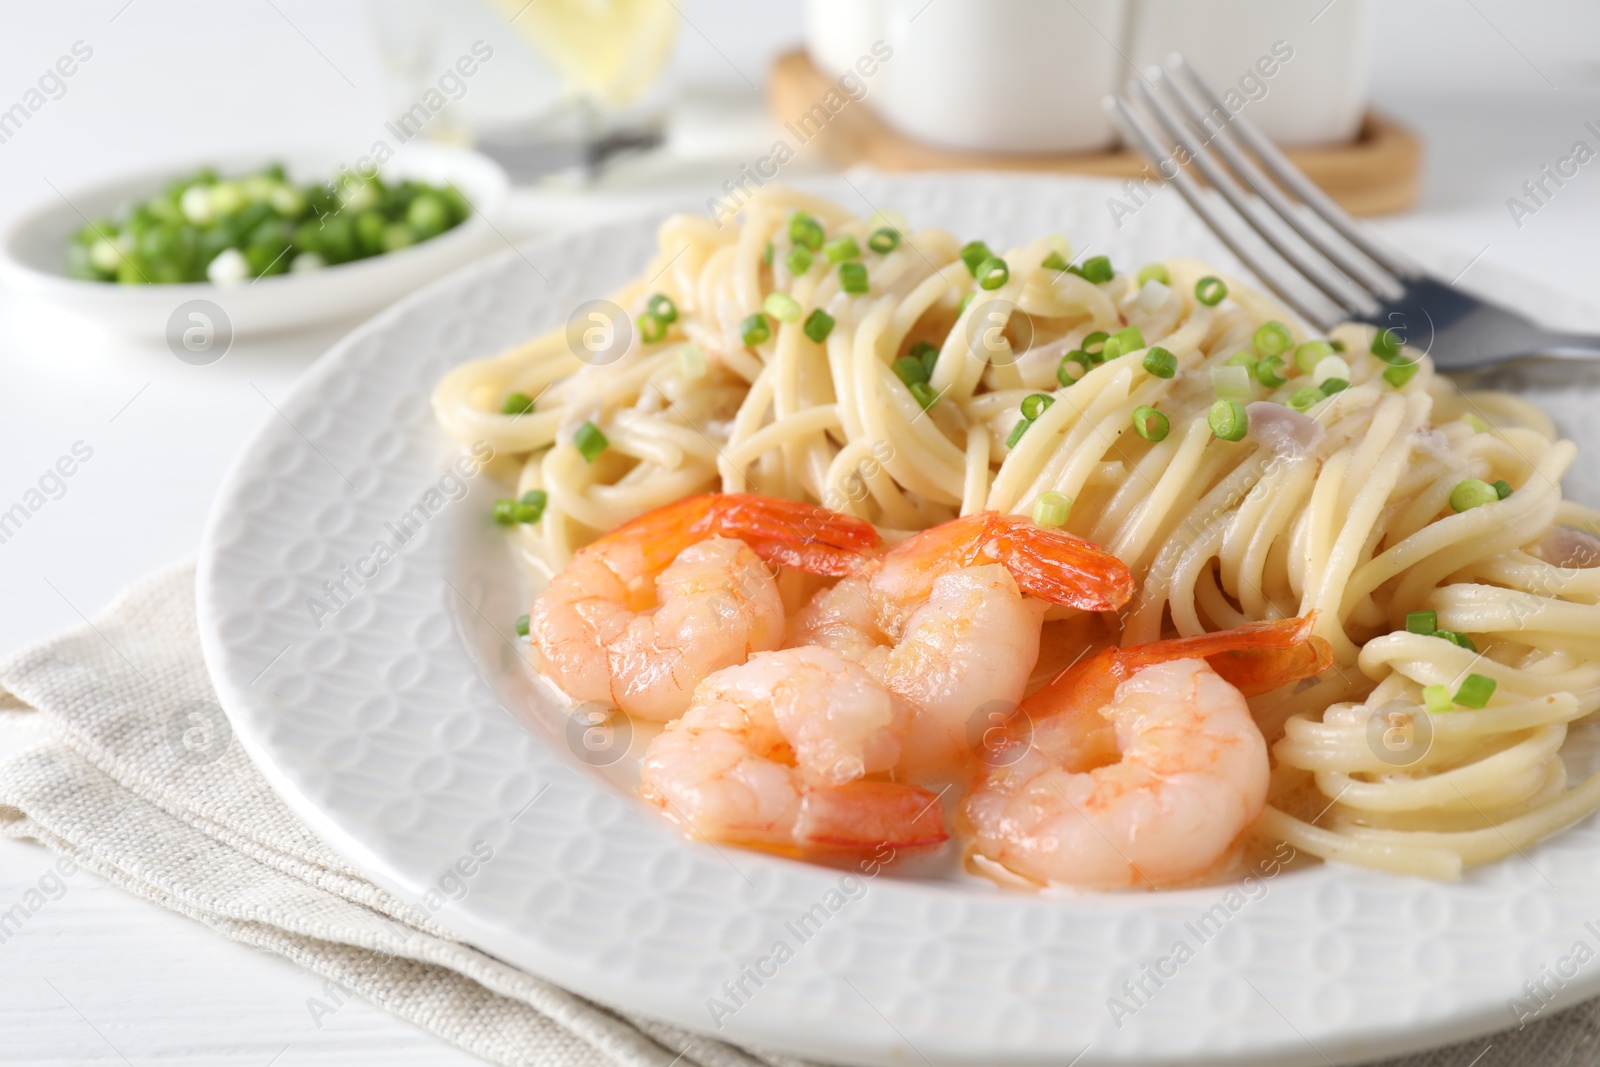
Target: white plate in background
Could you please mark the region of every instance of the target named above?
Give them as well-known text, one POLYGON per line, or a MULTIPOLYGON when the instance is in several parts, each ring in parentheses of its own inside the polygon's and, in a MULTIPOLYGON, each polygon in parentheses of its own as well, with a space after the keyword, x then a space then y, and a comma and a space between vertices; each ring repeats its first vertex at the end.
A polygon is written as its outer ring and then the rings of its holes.
MULTIPOLYGON (((527 265, 511 251, 448 278, 392 308, 331 349, 254 437, 215 503, 198 570, 200 628, 210 672, 240 740, 294 810, 361 871, 419 906, 459 860, 485 845, 494 853, 433 918, 486 951, 599 1001, 740 1043, 850 1064, 1305 1065, 1358 1062, 1511 1026, 1506 1001, 1591 934, 1600 832, 1593 819, 1451 886, 1334 865, 1282 872, 1235 899, 1226 887, 1143 893, 1028 896, 952 882, 859 877, 751 851, 694 843, 578 757, 585 739, 531 683, 510 621, 526 610, 525 593, 488 504, 506 488, 451 469, 463 451, 432 425, 430 387, 450 367, 563 323, 571 310, 637 274, 655 248, 656 216, 522 247, 551 283, 531 289, 527 265), (1179 940, 1194 954, 1129 1016, 1111 1009, 1179 940), (371 572, 330 619, 308 605, 349 569, 371 572), (1192 927, 1210 914, 1213 934, 1202 941, 1192 927), (421 503, 427 518, 394 525, 421 503), (372 565, 379 540, 395 558, 372 565), (774 966, 776 941, 794 954, 774 966)), ((1055 231, 1125 267, 1176 253, 1235 263, 1169 190, 1117 230, 1104 207, 1116 185, 1084 179, 864 175, 814 186, 862 215, 883 207, 998 247, 1055 231)), ((1594 379, 1531 390, 1590 457, 1600 456, 1594 379)), ((1574 327, 1597 321, 1577 301, 1513 278, 1495 277, 1497 293, 1531 313, 1574 327)), ((1568 481, 1573 496, 1600 504, 1600 464, 1586 463, 1568 481)), ((1600 992, 1600 967, 1590 965, 1566 985, 1555 1006, 1600 992)))

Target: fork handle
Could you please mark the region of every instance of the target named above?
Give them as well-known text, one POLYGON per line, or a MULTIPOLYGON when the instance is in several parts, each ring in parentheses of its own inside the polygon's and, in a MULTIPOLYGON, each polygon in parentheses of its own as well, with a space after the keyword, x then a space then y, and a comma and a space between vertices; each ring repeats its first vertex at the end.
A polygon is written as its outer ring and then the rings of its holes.
POLYGON ((1552 333, 1547 335, 1527 351, 1527 356, 1534 357, 1587 360, 1592 359, 1600 359, 1600 336, 1575 334, 1552 333))

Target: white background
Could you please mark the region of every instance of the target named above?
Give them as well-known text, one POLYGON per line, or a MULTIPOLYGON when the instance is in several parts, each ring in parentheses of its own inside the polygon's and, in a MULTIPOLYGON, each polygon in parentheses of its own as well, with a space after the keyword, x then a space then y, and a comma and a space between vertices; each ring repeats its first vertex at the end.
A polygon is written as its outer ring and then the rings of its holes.
MULTIPOLYGON (((105 337, 87 325, 0 295, 0 511, 11 505, 78 440, 95 450, 59 500, 52 501, 0 548, 0 653, 90 616, 131 579, 195 550, 214 490, 245 437, 340 329, 236 348, 220 364, 192 368, 166 351, 105 337)), ((91 45, 95 55, 0 151, 0 219, 69 188, 159 162, 181 167, 212 157, 328 143, 362 150, 378 135, 391 106, 362 5, 331 0, 144 0, 46 4, 0 1, 0 111, 14 102, 77 40, 91 45)), ((1586 133, 1584 120, 1600 120, 1600 7, 1591 0, 1377 0, 1374 102, 1423 133, 1427 154, 1424 194, 1416 211, 1381 224, 1393 235, 1447 245, 1596 302, 1600 289, 1600 164, 1585 169, 1519 229, 1505 201, 1586 133)), ((440 1064, 479 1062, 357 1000, 316 1026, 306 1006, 320 982, 286 962, 240 946, 80 874, 0 950, 0 1062, 45 1063, 440 1064)), ((621 169, 604 195, 521 196, 522 233, 546 219, 640 202, 667 186, 698 199, 771 143, 757 90, 772 55, 800 38, 799 4, 764 0, 683 0, 684 20, 669 79, 689 100, 666 159, 621 169)), ((52 862, 36 845, 0 841, 0 912, 21 898, 52 862)), ((0 754, 25 743, 25 726, 0 727, 0 754)))

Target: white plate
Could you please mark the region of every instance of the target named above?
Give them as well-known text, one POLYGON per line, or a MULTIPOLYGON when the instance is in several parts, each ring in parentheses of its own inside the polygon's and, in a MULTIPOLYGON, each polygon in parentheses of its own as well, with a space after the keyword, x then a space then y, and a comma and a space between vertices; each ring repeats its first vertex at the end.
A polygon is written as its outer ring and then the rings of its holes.
MULTIPOLYGON (((842 873, 756 853, 692 843, 574 754, 585 751, 583 727, 569 728, 533 688, 509 634, 525 600, 488 503, 505 489, 475 476, 464 499, 449 501, 448 465, 460 451, 431 424, 429 388, 448 367, 562 323, 570 310, 637 273, 653 249, 656 218, 579 233, 522 250, 551 283, 509 252, 439 282, 368 323, 330 351, 259 432, 230 475, 208 525, 199 577, 200 623, 209 669, 243 744, 298 813, 356 866, 486 950, 592 998, 730 1040, 848 1063, 1068 1064, 1169 1064, 1326 1064, 1406 1051, 1511 1025, 1506 1001, 1591 934, 1600 833, 1593 820, 1451 886, 1332 865, 1278 874, 1242 897, 1225 888, 1044 898, 882 875, 841 894, 842 873), (318 628, 306 601, 356 567, 376 574, 318 628), (1182 938, 1195 954, 1157 989, 1145 974, 1182 938), (1133 1015, 1114 1019, 1109 1000, 1140 980, 1154 993, 1133 1015), (751 995, 716 1028, 709 1003, 741 980, 751 995), (427 522, 397 547, 397 519, 422 500, 427 522), (449 873, 476 848, 494 852, 466 878, 449 873), (380 540, 399 551, 382 567, 362 563, 380 540), (780 965, 761 962, 781 940, 794 954, 780 965), (776 972, 757 985, 744 968, 776 972), (1208 913, 1216 936, 1195 933, 1208 913)), ((858 179, 822 189, 863 214, 881 206, 995 245, 1057 230, 1126 266, 1176 252, 1233 262, 1168 190, 1117 231, 1107 215, 1108 182, 980 176, 858 179)), ((1595 458, 1594 385, 1536 392, 1595 458)), ((1584 312, 1570 300, 1503 277, 1495 285, 1531 311, 1581 326, 1584 312)), ((1564 989, 1558 1004, 1600 992, 1600 963, 1588 963, 1564 989)), ((1575 495, 1600 501, 1593 460, 1580 468, 1575 495)))
MULTIPOLYGON (((181 330, 192 321, 178 309, 195 301, 209 301, 220 308, 233 337, 283 331, 374 312, 415 288, 503 244, 494 225, 508 191, 508 180, 500 165, 474 151, 420 143, 405 146, 379 170, 384 177, 453 183, 476 209, 464 222, 439 236, 399 251, 305 273, 287 273, 225 288, 207 283, 124 285, 75 279, 64 274, 65 249, 72 235, 90 220, 114 215, 127 205, 158 192, 173 179, 209 163, 225 176, 254 172, 269 163, 282 162, 295 182, 324 182, 344 168, 358 171, 359 157, 331 149, 306 150, 259 157, 196 161, 194 165, 130 175, 89 187, 64 190, 17 217, 0 240, 0 279, 20 293, 59 306, 117 332, 153 340, 167 336, 175 315, 181 330)), ((224 354, 208 348, 196 361, 207 362, 224 354)))

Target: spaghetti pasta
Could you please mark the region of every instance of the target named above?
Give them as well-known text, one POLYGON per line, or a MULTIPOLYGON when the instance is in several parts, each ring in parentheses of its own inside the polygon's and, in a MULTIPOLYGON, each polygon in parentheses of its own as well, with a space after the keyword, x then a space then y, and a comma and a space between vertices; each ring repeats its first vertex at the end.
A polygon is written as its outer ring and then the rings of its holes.
POLYGON ((1572 724, 1600 709, 1600 548, 1600 513, 1563 499, 1559 483, 1577 454, 1535 407, 1507 394, 1461 392, 1420 352, 1392 353, 1360 324, 1315 339, 1281 306, 1237 279, 1188 260, 1170 258, 1146 278, 1067 268, 1067 242, 1055 236, 992 254, 935 228, 911 232, 897 218, 858 219, 816 197, 769 186, 745 205, 738 227, 677 215, 661 225, 657 260, 612 299, 637 317, 670 306, 660 340, 635 340, 617 361, 601 364, 559 331, 454 369, 435 390, 435 414, 452 434, 518 457, 518 491, 547 494, 541 521, 513 531, 523 558, 548 574, 594 537, 650 509, 710 488, 810 501, 872 521, 888 541, 983 508, 1027 514, 1043 492, 1071 499, 1066 529, 1103 546, 1133 569, 1138 592, 1119 617, 1103 620, 1105 639, 1130 644, 1312 613, 1336 663, 1319 681, 1250 700, 1274 759, 1271 802, 1256 831, 1327 859, 1445 879, 1513 852, 1600 808, 1600 775, 1571 786, 1561 755, 1572 724), (1489 504, 1455 512, 1451 496, 1468 479, 1504 487, 1489 504), (866 292, 846 291, 833 252, 865 268, 866 292), (588 456, 572 440, 585 423, 603 433, 604 451, 588 456), (1134 411, 1150 408, 1166 418, 1162 435, 1137 429, 1134 411), (1483 707, 1461 696, 1473 675, 1494 683, 1483 707), (829 239, 854 238, 824 251, 797 218, 814 220, 829 239), (803 316, 771 314, 773 292, 790 297, 803 316), (501 412, 512 392, 535 399, 531 412, 501 412), (1431 613, 1432 625, 1407 627, 1413 613, 1431 613))

